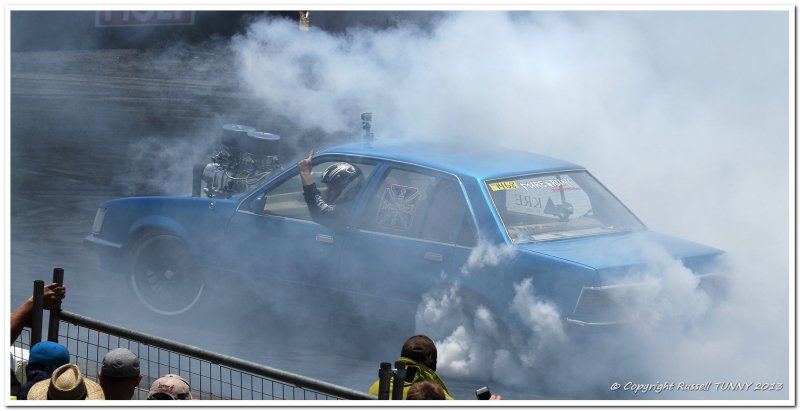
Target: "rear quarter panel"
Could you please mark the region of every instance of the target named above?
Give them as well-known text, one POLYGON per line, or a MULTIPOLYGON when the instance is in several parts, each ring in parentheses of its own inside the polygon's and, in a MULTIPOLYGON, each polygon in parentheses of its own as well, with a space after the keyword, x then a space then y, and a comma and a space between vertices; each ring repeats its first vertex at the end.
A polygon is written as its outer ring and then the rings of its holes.
POLYGON ((484 295, 489 308, 511 325, 525 324, 530 318, 522 318, 530 307, 515 306, 515 298, 550 305, 557 309, 561 318, 571 314, 580 294, 582 287, 597 284, 599 280, 596 271, 588 267, 571 262, 522 250, 512 248, 505 251, 498 251, 499 257, 494 264, 489 264, 478 269, 470 270, 463 278, 462 286, 484 295), (522 284, 529 280, 531 287, 523 292, 522 284))

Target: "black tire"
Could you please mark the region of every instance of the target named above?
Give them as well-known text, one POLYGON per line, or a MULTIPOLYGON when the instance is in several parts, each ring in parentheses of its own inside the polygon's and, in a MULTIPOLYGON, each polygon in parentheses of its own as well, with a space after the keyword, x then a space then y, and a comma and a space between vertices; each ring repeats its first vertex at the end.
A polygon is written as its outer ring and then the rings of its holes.
POLYGON ((184 242, 176 236, 167 234, 158 234, 147 237, 140 241, 132 253, 129 274, 133 290, 140 302, 153 312, 164 315, 177 315, 185 312, 192 308, 200 299, 206 286, 203 278, 194 268, 193 260, 184 242))

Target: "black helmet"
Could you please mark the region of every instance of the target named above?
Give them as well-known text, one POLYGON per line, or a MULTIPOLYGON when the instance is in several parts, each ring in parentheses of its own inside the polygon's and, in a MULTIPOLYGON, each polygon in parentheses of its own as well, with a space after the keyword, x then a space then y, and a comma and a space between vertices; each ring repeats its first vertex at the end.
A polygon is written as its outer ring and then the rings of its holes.
POLYGON ((346 199, 355 194, 362 184, 364 179, 363 174, 359 168, 347 162, 340 162, 333 164, 326 168, 322 175, 321 181, 329 186, 335 187, 337 193, 336 198, 329 198, 328 201, 335 201, 338 199, 346 199))

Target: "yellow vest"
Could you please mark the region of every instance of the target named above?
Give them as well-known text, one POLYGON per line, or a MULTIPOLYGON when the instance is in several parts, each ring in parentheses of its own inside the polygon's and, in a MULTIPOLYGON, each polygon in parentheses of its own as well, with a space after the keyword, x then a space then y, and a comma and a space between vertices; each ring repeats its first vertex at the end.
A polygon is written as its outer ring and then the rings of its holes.
MULTIPOLYGON (((404 381, 403 390, 403 399, 405 400, 409 389, 413 383, 421 381, 430 381, 439 385, 443 388, 446 400, 453 400, 449 393, 447 388, 443 382, 433 370, 425 365, 405 357, 401 357, 399 360, 406 364, 408 374, 410 368, 416 368, 414 376, 411 381, 404 381)), ((377 397, 379 394, 379 380, 376 380, 369 389, 369 393, 377 397)), ((391 400, 393 385, 392 380, 390 383, 389 397, 391 400)))

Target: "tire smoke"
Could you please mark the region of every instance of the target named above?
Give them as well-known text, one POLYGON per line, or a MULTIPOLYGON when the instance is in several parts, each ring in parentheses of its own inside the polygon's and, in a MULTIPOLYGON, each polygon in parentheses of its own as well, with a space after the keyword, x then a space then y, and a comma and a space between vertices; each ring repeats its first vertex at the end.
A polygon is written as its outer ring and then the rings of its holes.
MULTIPOLYGON (((359 27, 332 35, 317 29, 298 37, 293 26, 270 20, 255 23, 247 34, 233 41, 244 82, 288 118, 303 115, 308 123, 332 132, 350 128, 357 111, 375 112, 376 138, 402 141, 439 136, 457 149, 461 142, 487 142, 514 150, 534 151, 574 161, 587 167, 628 205, 650 228, 724 249, 728 254, 729 296, 715 303, 688 269, 659 249, 640 244, 636 249, 647 254, 648 268, 625 279, 642 285, 635 293, 620 292, 618 299, 629 308, 631 328, 613 338, 596 337, 589 346, 569 338, 556 320, 566 314, 537 297, 535 278, 515 284, 516 295, 507 308, 521 324, 504 335, 491 326, 500 315, 458 293, 457 274, 453 288, 425 296, 417 314, 417 330, 439 328, 442 369, 445 376, 510 381, 541 381, 558 396, 569 398, 722 399, 740 398, 759 399, 786 398, 788 390, 770 392, 678 389, 722 381, 788 383, 788 284, 790 192, 788 144, 788 17, 784 11, 733 12, 449 12, 425 29, 404 23, 381 30, 359 27), (632 392, 624 388, 624 383, 674 382, 676 388, 632 392), (617 392, 609 388, 617 381, 621 386, 617 392)), ((460 274, 495 263, 504 250, 480 246, 460 274)))

